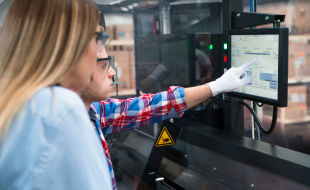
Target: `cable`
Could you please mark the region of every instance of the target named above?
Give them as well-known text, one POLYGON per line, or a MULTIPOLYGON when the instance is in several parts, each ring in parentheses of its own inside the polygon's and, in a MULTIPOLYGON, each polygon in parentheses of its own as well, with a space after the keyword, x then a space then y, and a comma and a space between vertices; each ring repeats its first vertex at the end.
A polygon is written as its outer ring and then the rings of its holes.
MULTIPOLYGON (((251 126, 252 132, 252 139, 255 139, 255 128, 256 130, 255 124, 255 120, 253 115, 251 115, 251 122, 252 128, 251 126)), ((251 101, 251 107, 252 107, 254 112, 256 113, 256 103, 253 101, 251 101)))
POLYGON ((269 130, 267 130, 264 128, 257 115, 250 105, 243 101, 239 101, 239 103, 245 105, 249 110, 253 116, 256 123, 259 128, 261 129, 263 133, 268 134, 272 133, 274 131, 277 121, 277 116, 278 108, 277 106, 273 106, 273 113, 271 126, 269 130))
MULTIPOLYGON (((259 105, 258 102, 253 102, 253 109, 257 114, 257 107, 255 107, 259 105)), ((257 131, 257 135, 259 142, 260 140, 260 129, 258 126, 257 131)), ((259 107, 262 107, 264 105, 262 102, 259 107)), ((254 125, 255 130, 256 129, 255 126, 255 124, 254 125)), ((255 120, 254 122, 255 123, 255 120)))

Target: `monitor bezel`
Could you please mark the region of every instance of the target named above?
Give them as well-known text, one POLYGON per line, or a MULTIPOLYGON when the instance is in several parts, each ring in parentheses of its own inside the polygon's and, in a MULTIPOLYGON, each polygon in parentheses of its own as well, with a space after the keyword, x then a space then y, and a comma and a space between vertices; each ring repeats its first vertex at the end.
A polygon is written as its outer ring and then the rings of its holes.
POLYGON ((257 35, 274 34, 278 34, 279 36, 278 62, 278 99, 276 100, 247 94, 243 94, 238 92, 229 92, 228 95, 231 96, 249 100, 262 103, 276 106, 281 107, 287 107, 287 102, 288 70, 288 28, 270 28, 266 29, 243 29, 229 30, 228 33, 228 69, 231 68, 231 35, 257 35))

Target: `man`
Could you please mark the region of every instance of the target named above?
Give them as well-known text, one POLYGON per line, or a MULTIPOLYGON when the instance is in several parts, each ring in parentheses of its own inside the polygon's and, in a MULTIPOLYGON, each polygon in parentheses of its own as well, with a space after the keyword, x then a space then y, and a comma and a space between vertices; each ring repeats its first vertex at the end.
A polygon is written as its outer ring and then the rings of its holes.
MULTIPOLYGON (((175 87, 170 87, 168 91, 162 92, 155 94, 149 94, 135 98, 131 98, 124 100, 114 99, 110 99, 110 91, 112 87, 112 77, 116 74, 112 67, 109 64, 109 58, 105 50, 99 55, 96 68, 94 72, 90 83, 83 91, 81 96, 88 111, 93 125, 97 133, 103 147, 110 171, 113 189, 116 189, 116 184, 111 160, 106 142, 104 136, 111 133, 115 133, 132 129, 148 125, 170 118, 175 118, 182 117, 187 109, 189 109, 201 102, 220 93, 231 91, 237 89, 253 80, 253 77, 247 77, 245 71, 253 65, 258 60, 255 59, 238 68, 233 68, 229 70, 220 78, 215 81, 199 86, 189 88, 175 87)), ((152 77, 145 80, 153 80, 152 77)))

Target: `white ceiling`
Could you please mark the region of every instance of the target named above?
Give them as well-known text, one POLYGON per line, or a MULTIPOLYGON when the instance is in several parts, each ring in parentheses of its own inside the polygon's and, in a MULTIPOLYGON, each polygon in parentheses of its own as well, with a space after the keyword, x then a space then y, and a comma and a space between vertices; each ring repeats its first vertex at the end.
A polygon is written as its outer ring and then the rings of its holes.
POLYGON ((92 0, 97 4, 110 4, 111 3, 120 1, 121 2, 125 0, 92 0))
MULTIPOLYGON (((173 5, 184 4, 201 3, 205 3, 218 2, 222 2, 222 0, 179 0, 181 1, 176 1, 169 4, 173 5)), ((107 5, 116 4, 127 0, 93 0, 96 4, 107 5)))
POLYGON ((222 0, 179 0, 181 1, 176 1, 169 4, 173 5, 186 4, 201 3, 209 3, 218 2, 222 2, 222 0))

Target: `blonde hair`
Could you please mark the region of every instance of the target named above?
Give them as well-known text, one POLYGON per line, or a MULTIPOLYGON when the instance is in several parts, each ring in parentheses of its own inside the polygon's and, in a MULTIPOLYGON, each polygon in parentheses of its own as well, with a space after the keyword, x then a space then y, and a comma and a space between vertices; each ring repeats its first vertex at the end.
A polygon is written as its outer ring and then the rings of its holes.
POLYGON ((99 18, 97 6, 90 0, 15 0, 12 5, 8 13, 0 32, 0 137, 1 138, 13 119, 29 99, 39 90, 45 87, 60 83, 73 69, 77 64, 86 49, 94 34, 99 18))

